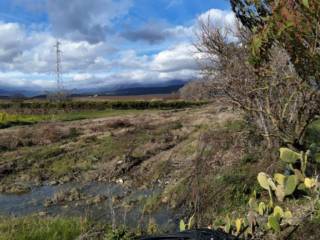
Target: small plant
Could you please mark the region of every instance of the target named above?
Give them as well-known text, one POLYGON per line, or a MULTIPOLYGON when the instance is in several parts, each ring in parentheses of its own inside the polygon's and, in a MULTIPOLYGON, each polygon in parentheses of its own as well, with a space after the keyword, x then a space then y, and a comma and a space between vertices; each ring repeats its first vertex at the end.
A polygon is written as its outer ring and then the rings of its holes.
POLYGON ((132 235, 127 229, 123 227, 120 227, 113 230, 108 231, 105 236, 104 240, 128 240, 132 239, 133 236, 132 235))
POLYGON ((155 220, 154 218, 150 218, 148 223, 147 232, 147 233, 151 235, 156 233, 159 232, 158 225, 157 225, 155 220))
POLYGON ((4 112, 0 112, 0 121, 3 122, 7 121, 8 117, 8 114, 4 112))
POLYGON ((189 230, 193 228, 195 224, 195 217, 193 214, 189 219, 187 225, 184 221, 184 220, 181 219, 179 224, 179 228, 181 232, 186 231, 184 230, 189 230))

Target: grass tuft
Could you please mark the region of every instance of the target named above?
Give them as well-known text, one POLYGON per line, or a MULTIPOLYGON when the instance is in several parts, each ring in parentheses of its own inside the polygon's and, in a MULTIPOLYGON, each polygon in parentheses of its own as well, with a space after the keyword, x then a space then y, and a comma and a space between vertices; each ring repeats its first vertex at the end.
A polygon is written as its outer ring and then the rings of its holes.
POLYGON ((89 229, 89 225, 87 220, 77 219, 73 219, 51 218, 43 219, 36 217, 14 218, 8 218, 2 217, 0 220, 0 240, 74 240, 89 229))

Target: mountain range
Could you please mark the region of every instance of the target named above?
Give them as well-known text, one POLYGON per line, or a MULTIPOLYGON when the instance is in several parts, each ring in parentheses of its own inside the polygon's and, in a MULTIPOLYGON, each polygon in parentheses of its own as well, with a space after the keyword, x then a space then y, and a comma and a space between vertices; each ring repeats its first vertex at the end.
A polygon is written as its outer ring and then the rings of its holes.
MULTIPOLYGON (((73 89, 65 89, 70 95, 85 96, 90 95, 113 96, 119 95, 124 96, 140 95, 157 94, 169 94, 177 91, 185 85, 189 81, 179 80, 170 80, 170 81, 151 83, 141 83, 137 82, 135 83, 121 84, 109 85, 101 87, 82 88, 80 89, 75 88, 73 89)), ((25 97, 45 97, 49 93, 55 91, 51 90, 38 90, 25 88, 13 87, 0 87, 0 98, 25 97)))

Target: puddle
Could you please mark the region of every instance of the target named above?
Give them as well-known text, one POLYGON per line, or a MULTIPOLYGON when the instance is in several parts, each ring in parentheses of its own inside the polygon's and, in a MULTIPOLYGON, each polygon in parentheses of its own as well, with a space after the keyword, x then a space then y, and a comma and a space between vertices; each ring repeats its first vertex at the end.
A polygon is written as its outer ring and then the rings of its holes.
POLYGON ((143 206, 138 202, 143 198, 147 198, 153 194, 158 190, 138 190, 132 191, 119 185, 93 182, 88 184, 74 183, 70 183, 54 186, 43 186, 34 188, 28 193, 16 195, 14 194, 0 194, 0 215, 9 215, 18 217, 41 212, 45 212, 51 216, 62 216, 66 217, 71 216, 84 217, 88 217, 94 220, 112 224, 125 225, 130 227, 145 226, 148 224, 150 218, 153 218, 161 228, 170 230, 177 226, 178 219, 174 219, 171 211, 165 208, 161 209, 157 212, 147 216, 142 215, 143 206), (70 191, 73 187, 80 190, 82 194, 94 196, 101 195, 108 197, 106 200, 96 204, 87 205, 84 200, 65 203, 62 205, 55 205, 47 207, 44 204, 47 199, 51 199, 57 193, 63 191, 70 191), (112 202, 111 198, 118 198, 117 204, 112 202))

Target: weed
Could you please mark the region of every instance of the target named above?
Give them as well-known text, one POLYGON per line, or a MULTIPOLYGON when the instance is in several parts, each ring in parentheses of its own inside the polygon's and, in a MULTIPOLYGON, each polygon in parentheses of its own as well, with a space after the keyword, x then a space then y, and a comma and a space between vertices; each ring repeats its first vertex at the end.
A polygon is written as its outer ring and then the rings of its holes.
POLYGON ((319 145, 320 143, 320 120, 318 120, 309 125, 309 126, 306 131, 305 138, 305 142, 307 146, 306 146, 308 149, 311 144, 315 144, 319 145))
POLYGON ((246 125, 246 123, 242 120, 234 120, 230 121, 230 120, 226 122, 223 127, 228 130, 232 132, 238 132, 244 129, 246 125))
POLYGON ((258 156, 257 158, 256 154, 252 153, 247 153, 249 154, 245 154, 242 158, 240 162, 242 164, 252 164, 258 162, 258 156))
POLYGON ((120 228, 112 229, 108 229, 104 239, 107 240, 129 240, 133 239, 134 235, 128 231, 125 227, 118 227, 120 228))
POLYGON ((0 218, 0 240, 44 240, 42 239, 51 240, 71 240, 75 239, 88 230, 89 226, 88 222, 86 220, 76 219, 71 219, 53 218, 43 219, 36 217, 26 217, 24 218, 0 218))
POLYGON ((159 208, 159 204, 161 197, 162 196, 158 193, 155 193, 150 196, 151 197, 146 198, 143 209, 143 213, 151 213, 158 209, 159 208))

